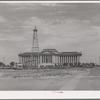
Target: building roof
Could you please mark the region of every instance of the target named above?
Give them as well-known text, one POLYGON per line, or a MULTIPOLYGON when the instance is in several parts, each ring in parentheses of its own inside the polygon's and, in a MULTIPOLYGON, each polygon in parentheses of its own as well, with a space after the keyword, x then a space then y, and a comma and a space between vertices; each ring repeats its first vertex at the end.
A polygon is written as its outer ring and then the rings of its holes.
POLYGON ((82 53, 80 52, 59 52, 60 55, 80 55, 81 57, 82 53))
POLYGON ((54 52, 58 52, 57 49, 43 49, 43 51, 49 51, 54 52))
POLYGON ((43 51, 39 52, 30 52, 20 53, 19 56, 25 56, 36 55, 40 54, 40 55, 44 54, 48 54, 59 55, 74 55, 72 56, 77 55, 81 56, 83 54, 80 52, 59 52, 55 49, 43 49, 43 51))
POLYGON ((38 52, 26 52, 18 54, 20 56, 27 56, 34 55, 38 55, 40 53, 38 52))
POLYGON ((43 52, 42 50, 40 54, 42 54, 46 52, 48 52, 50 54, 58 54, 58 51, 55 49, 43 49, 43 52))

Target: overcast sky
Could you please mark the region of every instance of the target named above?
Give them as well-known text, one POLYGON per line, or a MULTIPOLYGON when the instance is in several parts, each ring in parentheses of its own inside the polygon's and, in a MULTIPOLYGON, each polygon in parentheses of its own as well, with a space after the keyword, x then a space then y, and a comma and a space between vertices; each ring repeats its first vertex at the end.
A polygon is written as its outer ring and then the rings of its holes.
POLYGON ((74 4, 76 3, 70 4, 57 4, 53 3, 53 4, 48 3, 44 4, 26 3, 20 4, 22 3, 17 3, 1 4, 0 2, 0 59, 2 62, 5 57, 5 62, 8 63, 12 61, 18 61, 18 53, 23 52, 31 51, 32 49, 32 38, 34 26, 37 26, 38 32, 40 51, 44 48, 55 48, 59 51, 63 51, 68 52, 72 51, 73 52, 75 51, 82 52, 82 61, 84 62, 88 62, 93 61, 97 62, 98 58, 100 55, 100 4, 74 4))

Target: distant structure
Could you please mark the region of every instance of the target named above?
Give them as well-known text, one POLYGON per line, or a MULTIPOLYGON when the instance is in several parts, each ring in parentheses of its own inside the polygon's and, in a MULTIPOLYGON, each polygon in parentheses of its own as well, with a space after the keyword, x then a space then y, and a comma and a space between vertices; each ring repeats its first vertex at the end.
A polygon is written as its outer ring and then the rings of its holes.
POLYGON ((80 61, 80 56, 82 56, 82 53, 80 52, 59 52, 55 49, 43 49, 43 51, 39 52, 38 36, 37 31, 38 31, 36 27, 35 28, 33 31, 33 39, 32 52, 27 52, 18 54, 19 58, 19 63, 25 65, 26 67, 31 66, 31 68, 43 66, 58 65, 62 65, 67 63, 68 64, 78 64, 80 61))

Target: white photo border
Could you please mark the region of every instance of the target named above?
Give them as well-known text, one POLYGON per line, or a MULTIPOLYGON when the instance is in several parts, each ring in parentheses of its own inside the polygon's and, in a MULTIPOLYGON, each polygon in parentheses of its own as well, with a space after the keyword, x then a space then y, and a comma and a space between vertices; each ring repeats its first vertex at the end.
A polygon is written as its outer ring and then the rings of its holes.
MULTIPOLYGON (((100 99, 100 91, 0 91, 0 99, 100 99)), ((0 3, 100 3, 100 1, 0 1, 0 3)))

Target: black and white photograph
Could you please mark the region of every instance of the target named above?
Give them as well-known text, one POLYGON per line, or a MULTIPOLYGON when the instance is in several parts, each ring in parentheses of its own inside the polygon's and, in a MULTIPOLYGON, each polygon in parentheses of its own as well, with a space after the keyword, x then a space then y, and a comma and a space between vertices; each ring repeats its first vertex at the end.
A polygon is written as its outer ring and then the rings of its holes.
POLYGON ((100 3, 49 3, 51 2, 45 3, 19 3, 0 3, 0 91, 27 91, 55 91, 59 91, 59 93, 63 93, 63 91, 78 91, 76 90, 85 91, 95 91, 100 90, 100 3))

